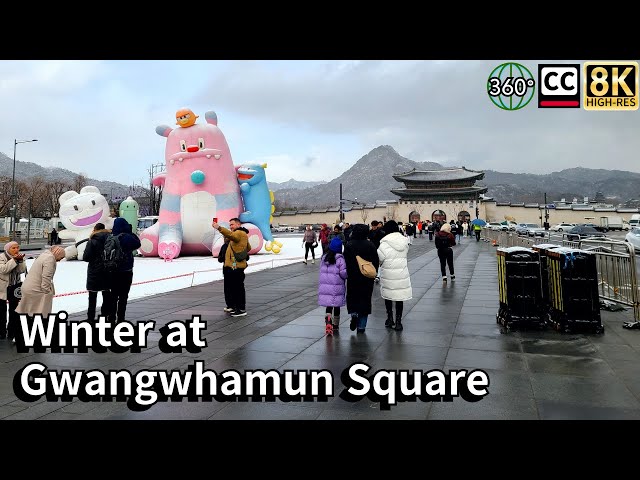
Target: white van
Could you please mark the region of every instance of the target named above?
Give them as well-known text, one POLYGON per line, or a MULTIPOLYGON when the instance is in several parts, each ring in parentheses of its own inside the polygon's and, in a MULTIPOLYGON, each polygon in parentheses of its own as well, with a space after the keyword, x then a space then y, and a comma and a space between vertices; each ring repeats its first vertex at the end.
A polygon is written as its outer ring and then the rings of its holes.
POLYGON ((636 214, 632 215, 630 220, 629 223, 630 228, 639 227, 640 227, 640 214, 636 214))
POLYGON ((137 234, 140 235, 144 229, 148 228, 155 224, 158 220, 160 216, 147 216, 145 217, 140 217, 138 220, 137 230, 137 234))

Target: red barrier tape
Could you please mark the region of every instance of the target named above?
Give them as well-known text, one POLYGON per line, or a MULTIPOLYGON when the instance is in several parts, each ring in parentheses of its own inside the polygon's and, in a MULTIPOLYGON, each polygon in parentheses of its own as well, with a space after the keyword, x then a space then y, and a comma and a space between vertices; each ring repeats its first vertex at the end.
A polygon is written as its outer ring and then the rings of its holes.
MULTIPOLYGON (((222 267, 218 268, 212 269, 194 271, 190 273, 181 274, 157 279, 136 282, 132 283, 132 286, 139 285, 161 281, 189 276, 193 276, 197 273, 202 273, 220 271, 222 270, 222 267)), ((54 298, 90 293, 86 290, 85 291, 81 291, 58 294, 54 295, 54 298)), ((278 260, 276 259, 259 262, 251 263, 248 268, 255 265, 270 263, 278 260)), ((284 260, 299 260, 303 258, 302 256, 293 258, 281 259, 284 260)))

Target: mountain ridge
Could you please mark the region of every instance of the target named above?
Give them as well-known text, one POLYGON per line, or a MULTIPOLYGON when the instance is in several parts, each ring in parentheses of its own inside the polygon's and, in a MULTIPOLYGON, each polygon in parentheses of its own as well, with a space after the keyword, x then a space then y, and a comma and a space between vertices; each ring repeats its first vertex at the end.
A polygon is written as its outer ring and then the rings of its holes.
MULTIPOLYGON (((299 181, 292 178, 284 182, 268 182, 270 189, 276 192, 276 206, 279 210, 297 208, 334 207, 339 205, 341 183, 346 208, 354 201, 361 203, 372 203, 399 199, 389 190, 405 185, 394 180, 392 175, 413 170, 438 170, 448 168, 434 162, 418 162, 402 156, 390 145, 380 145, 361 157, 346 171, 332 180, 312 182, 299 181)), ((489 169, 484 171, 485 177, 476 184, 488 186, 487 196, 501 202, 544 202, 545 192, 549 203, 564 198, 569 201, 577 197, 581 202, 584 197, 594 198, 597 192, 601 192, 608 203, 617 204, 640 198, 640 173, 621 170, 591 169, 584 167, 574 167, 547 174, 501 172, 489 169)), ((57 181, 72 183, 79 174, 60 167, 44 167, 32 162, 16 161, 16 180, 24 180, 35 177, 41 177, 47 181, 57 181)), ((105 197, 123 198, 130 193, 132 187, 116 182, 87 178, 87 184, 97 186, 105 197)), ((0 151, 0 174, 12 178, 13 160, 0 151)), ((467 169, 480 170, 466 164, 467 169)))

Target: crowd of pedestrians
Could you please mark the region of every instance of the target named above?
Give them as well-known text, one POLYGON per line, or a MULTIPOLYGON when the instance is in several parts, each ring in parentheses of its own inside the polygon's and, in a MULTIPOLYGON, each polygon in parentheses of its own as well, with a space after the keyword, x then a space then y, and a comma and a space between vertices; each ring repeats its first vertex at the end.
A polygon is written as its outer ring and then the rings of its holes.
MULTIPOLYGON (((87 322, 95 322, 98 293, 102 293, 100 315, 105 317, 113 324, 124 321, 128 299, 133 277, 134 253, 141 245, 138 236, 133 232, 132 227, 124 218, 119 217, 114 220, 113 228, 108 231, 102 223, 96 224, 89 238, 82 258, 87 264, 86 288, 88 292, 87 322)), ((0 255, 0 303, 4 315, 0 312, 0 339, 8 338, 16 344, 16 337, 21 334, 19 315, 24 314, 29 316, 40 315, 44 318, 52 313, 53 300, 56 294, 54 278, 58 262, 65 258, 66 252, 62 246, 54 245, 46 249, 36 257, 28 270, 18 242, 10 241, 4 245, 4 254, 0 255)))

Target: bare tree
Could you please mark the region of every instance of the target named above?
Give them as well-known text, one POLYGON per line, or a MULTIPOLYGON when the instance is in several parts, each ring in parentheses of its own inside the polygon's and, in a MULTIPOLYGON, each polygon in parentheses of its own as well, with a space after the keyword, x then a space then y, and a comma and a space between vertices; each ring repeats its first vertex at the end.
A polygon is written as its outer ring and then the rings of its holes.
POLYGON ((367 219, 369 215, 369 210, 365 208, 362 208, 360 215, 363 223, 365 224, 367 223, 367 219))
POLYGON ((22 199, 22 210, 27 216, 30 210, 32 217, 43 217, 49 211, 49 205, 47 193, 47 182, 41 177, 33 177, 26 180, 23 187, 25 199, 22 199))
POLYGON ((142 187, 142 189, 149 199, 148 215, 159 215, 161 200, 162 200, 163 186, 153 186, 153 178, 160 173, 164 172, 165 168, 165 164, 156 164, 150 166, 148 170, 149 178, 149 189, 142 187))
POLYGON ((398 208, 397 204, 390 204, 392 205, 387 205, 387 220, 396 220, 396 216, 397 214, 398 208))
POLYGON ((0 176, 0 215, 5 216, 10 216, 10 210, 12 203, 12 178, 7 176, 0 176))
POLYGON ((58 200, 60 196, 65 192, 73 189, 69 183, 60 181, 54 181, 46 184, 46 209, 50 212, 52 216, 57 216, 59 209, 59 205, 58 200))
POLYGON ((73 182, 72 187, 72 189, 78 192, 85 186, 87 186, 88 179, 85 175, 81 173, 81 174, 77 175, 73 182))

